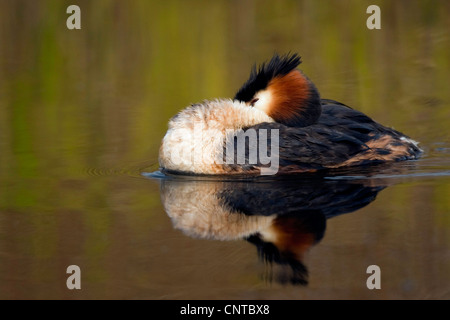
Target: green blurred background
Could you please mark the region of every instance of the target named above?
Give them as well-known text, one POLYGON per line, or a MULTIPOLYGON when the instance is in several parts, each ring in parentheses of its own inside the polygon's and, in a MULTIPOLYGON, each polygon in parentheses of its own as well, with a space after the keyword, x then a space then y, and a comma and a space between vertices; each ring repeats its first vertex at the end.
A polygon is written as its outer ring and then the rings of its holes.
MULTIPOLYGON (((449 172, 450 68, 450 1, 390 1, 332 0, 312 1, 128 1, 0 0, 0 298, 178 298, 203 297, 266 298, 333 297, 396 298, 449 297, 448 286, 442 287, 441 283, 449 283, 450 181, 445 177, 408 180, 384 193, 382 203, 370 209, 370 224, 381 226, 383 239, 390 243, 400 234, 399 243, 408 242, 411 278, 418 279, 409 292, 400 284, 373 296, 349 280, 331 284, 332 272, 323 272, 312 290, 268 288, 261 284, 252 268, 257 260, 253 248, 237 243, 209 243, 187 238, 173 230, 159 202, 158 186, 138 175, 142 171, 156 169, 159 144, 165 132, 168 119, 184 106, 209 98, 231 97, 246 79, 252 64, 263 62, 275 53, 298 52, 303 60, 301 68, 316 85, 324 98, 336 99, 366 113, 385 125, 392 126, 421 142, 426 152, 420 171, 449 172), (74 293, 65 287, 65 267, 76 263, 83 269, 83 290, 74 293), (237 264, 215 268, 206 285, 201 275, 207 262, 217 260, 217 251, 237 264), (368 30, 366 8, 373 3, 381 7, 382 30, 368 30), (81 7, 81 30, 68 30, 66 9, 71 3, 81 7), (418 242, 414 235, 423 233, 423 243, 435 243, 430 246, 418 242), (246 268, 234 270, 240 263, 246 268)), ((339 227, 354 229, 362 222, 347 217, 331 232, 333 241, 340 242, 339 227)), ((367 234, 375 236, 376 228, 356 233, 352 243, 366 244, 367 234)), ((330 254, 326 261, 337 270, 350 263, 330 254)), ((325 240, 315 257, 333 250, 325 240)), ((395 279, 401 284, 406 273, 394 268, 395 279)), ((355 252, 351 246, 339 252, 355 252)), ((374 240, 381 248, 387 243, 374 240)))

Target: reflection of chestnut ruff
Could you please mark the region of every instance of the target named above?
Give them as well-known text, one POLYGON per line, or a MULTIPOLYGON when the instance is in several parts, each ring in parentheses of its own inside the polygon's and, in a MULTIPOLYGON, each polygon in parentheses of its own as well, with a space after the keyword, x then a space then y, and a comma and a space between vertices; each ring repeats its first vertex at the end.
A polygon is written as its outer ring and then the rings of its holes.
POLYGON ((325 180, 318 178, 304 179, 300 181, 271 179, 250 182, 246 181, 219 181, 175 179, 161 179, 161 197, 163 205, 175 228, 179 229, 189 236, 202 238, 224 240, 244 239, 257 246, 260 257, 265 261, 283 268, 278 275, 278 281, 296 284, 307 284, 307 271, 302 261, 306 250, 323 238, 327 219, 337 215, 354 211, 365 206, 375 199, 377 194, 385 186, 368 186, 361 182, 342 180, 325 180))

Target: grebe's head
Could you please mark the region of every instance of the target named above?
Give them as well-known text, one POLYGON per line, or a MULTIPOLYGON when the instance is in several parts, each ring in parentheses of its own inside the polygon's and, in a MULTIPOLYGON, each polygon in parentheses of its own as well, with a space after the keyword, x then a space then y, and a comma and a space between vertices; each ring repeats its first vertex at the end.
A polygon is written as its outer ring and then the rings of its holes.
POLYGON ((300 70, 296 69, 301 62, 301 58, 296 54, 280 56, 276 53, 269 62, 262 64, 259 68, 253 66, 248 80, 236 94, 234 99, 244 102, 248 105, 259 109, 263 111, 277 122, 290 126, 307 126, 316 123, 321 113, 321 105, 319 93, 315 86, 300 70))

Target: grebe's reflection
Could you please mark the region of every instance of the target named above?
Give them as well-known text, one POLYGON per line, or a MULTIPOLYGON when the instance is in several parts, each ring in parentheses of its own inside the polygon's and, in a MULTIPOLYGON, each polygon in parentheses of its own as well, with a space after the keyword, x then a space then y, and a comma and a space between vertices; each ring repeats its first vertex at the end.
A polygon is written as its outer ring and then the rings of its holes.
MULTIPOLYGON (((277 266, 275 278, 278 282, 307 285, 307 268, 303 263, 304 255, 308 249, 322 239, 326 226, 326 220, 334 216, 354 211, 365 206, 374 200, 378 192, 386 187, 382 185, 373 185, 373 180, 330 180, 314 178, 290 180, 268 179, 256 181, 215 181, 172 178, 161 179, 161 195, 162 203, 175 228, 192 237, 221 240, 229 240, 244 239, 256 246, 259 256, 272 267, 277 266)), ((268 277, 271 281, 272 274, 268 277)))

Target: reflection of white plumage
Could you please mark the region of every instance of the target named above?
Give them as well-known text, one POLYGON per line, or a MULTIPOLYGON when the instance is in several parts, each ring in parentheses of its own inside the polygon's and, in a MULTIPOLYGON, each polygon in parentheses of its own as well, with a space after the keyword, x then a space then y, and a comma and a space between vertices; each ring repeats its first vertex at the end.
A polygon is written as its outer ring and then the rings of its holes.
POLYGON ((240 213, 225 205, 219 196, 220 192, 223 188, 223 184, 219 182, 189 181, 190 182, 163 180, 161 187, 161 197, 162 203, 166 212, 171 219, 174 227, 181 230, 188 235, 194 237, 221 240, 233 240, 245 238, 269 227, 275 217, 273 216, 260 216, 252 215, 250 216, 240 213))

